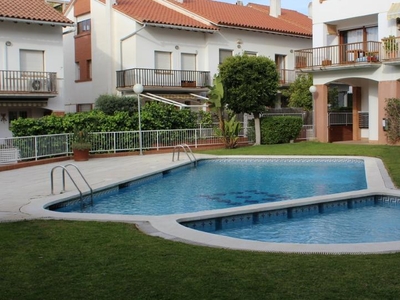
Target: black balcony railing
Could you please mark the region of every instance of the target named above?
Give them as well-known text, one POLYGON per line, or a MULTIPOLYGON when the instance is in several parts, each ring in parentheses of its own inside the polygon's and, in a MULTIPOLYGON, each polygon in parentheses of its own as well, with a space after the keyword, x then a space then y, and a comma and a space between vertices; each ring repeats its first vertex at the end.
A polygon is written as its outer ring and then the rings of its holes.
POLYGON ((0 70, 0 94, 35 94, 40 93, 57 94, 57 76, 55 72, 45 72, 23 71, 12 71, 0 70))
POLYGON ((117 88, 122 88, 133 87, 136 83, 140 83, 144 86, 163 87, 190 87, 192 88, 205 87, 210 85, 210 71, 198 71, 178 70, 134 68, 120 71, 117 71, 117 88))
POLYGON ((332 46, 304 49, 295 51, 295 65, 296 69, 337 66, 345 66, 349 64, 355 64, 378 63, 386 58, 386 54, 383 49, 381 42, 368 41, 366 42, 352 43, 332 46))

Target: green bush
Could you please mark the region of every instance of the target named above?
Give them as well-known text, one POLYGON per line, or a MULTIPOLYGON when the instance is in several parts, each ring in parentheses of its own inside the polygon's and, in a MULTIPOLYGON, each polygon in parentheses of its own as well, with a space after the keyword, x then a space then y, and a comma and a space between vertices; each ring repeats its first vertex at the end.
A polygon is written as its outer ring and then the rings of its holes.
POLYGON ((137 100, 136 96, 133 97, 104 94, 98 97, 95 102, 95 108, 103 112, 107 115, 113 115, 117 112, 124 111, 131 115, 137 111, 137 100))
MULTIPOLYGON (((20 118, 11 122, 11 130, 14 137, 42 135, 66 133, 73 133, 76 128, 90 132, 105 132, 128 131, 138 130, 138 113, 136 112, 132 115, 127 111, 117 111, 112 115, 108 115, 102 111, 98 110, 92 110, 94 111, 71 114, 67 114, 62 116, 51 115, 37 119, 27 118, 26 119, 20 118)), ((197 122, 203 122, 202 119, 210 120, 209 113, 204 112, 200 114, 186 109, 180 110, 170 105, 157 102, 149 102, 141 109, 141 118, 142 130, 156 130, 179 129, 197 128, 197 122)))
POLYGON ((303 124, 301 117, 283 116, 275 116, 273 117, 265 117, 261 119, 261 144, 273 144, 288 143, 296 138, 299 134, 303 124))

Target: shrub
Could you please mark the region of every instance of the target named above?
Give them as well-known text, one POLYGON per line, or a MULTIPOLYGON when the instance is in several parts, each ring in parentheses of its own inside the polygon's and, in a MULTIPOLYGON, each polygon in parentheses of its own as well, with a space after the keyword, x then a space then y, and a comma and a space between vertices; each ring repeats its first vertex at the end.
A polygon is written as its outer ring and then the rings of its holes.
MULTIPOLYGON (((11 124, 11 130, 14 137, 54 134, 67 133, 73 133, 76 127, 89 132, 105 132, 128 131, 138 130, 138 112, 131 115, 126 111, 117 111, 112 115, 108 115, 99 110, 94 110, 89 112, 76 113, 63 116, 52 115, 36 119, 30 118, 13 120, 11 124)), ((197 128, 197 122, 205 119, 206 121, 210 119, 209 113, 204 112, 200 114, 186 109, 180 110, 172 106, 157 102, 150 102, 145 105, 141 111, 142 130, 157 130, 197 128)))
POLYGON ((391 99, 386 99, 386 105, 385 109, 386 117, 386 121, 388 122, 388 126, 386 129, 386 135, 389 143, 394 144, 398 143, 400 140, 400 99, 396 98, 389 98, 391 99))
POLYGON ((261 123, 261 144, 272 144, 287 143, 296 138, 299 134, 303 124, 301 117, 283 116, 274 116, 272 117, 266 117, 262 118, 261 123))
POLYGON ((137 111, 137 97, 119 96, 115 95, 103 94, 98 97, 95 102, 95 108, 103 112, 107 115, 113 115, 117 112, 124 111, 131 115, 137 111))

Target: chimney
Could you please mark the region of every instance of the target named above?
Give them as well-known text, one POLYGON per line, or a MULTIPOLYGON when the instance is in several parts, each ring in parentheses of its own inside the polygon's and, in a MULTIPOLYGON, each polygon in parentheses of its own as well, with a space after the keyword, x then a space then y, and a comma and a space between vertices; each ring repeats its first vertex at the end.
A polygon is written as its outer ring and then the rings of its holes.
POLYGON ((243 1, 239 0, 237 0, 236 3, 236 5, 243 6, 243 1))
POLYGON ((281 15, 281 0, 270 0, 270 16, 277 18, 277 17, 281 15))

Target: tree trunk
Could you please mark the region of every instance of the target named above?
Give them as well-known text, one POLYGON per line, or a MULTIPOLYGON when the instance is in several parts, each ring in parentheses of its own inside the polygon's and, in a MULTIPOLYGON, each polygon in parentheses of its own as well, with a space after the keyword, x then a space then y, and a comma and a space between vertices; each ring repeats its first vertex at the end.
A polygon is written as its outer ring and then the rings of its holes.
POLYGON ((254 118, 255 134, 255 141, 254 145, 260 145, 261 143, 261 137, 260 122, 259 113, 253 113, 254 118))

